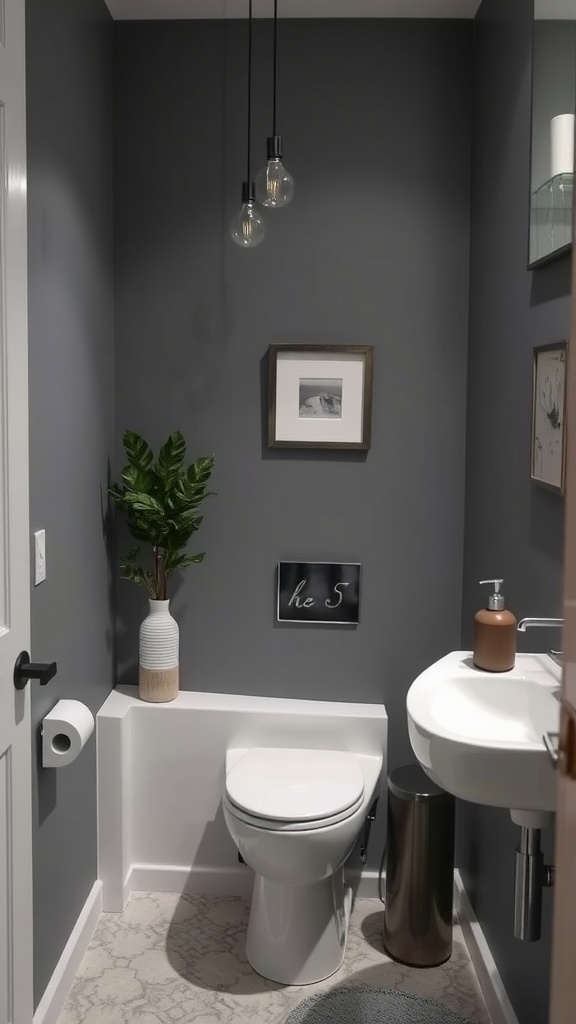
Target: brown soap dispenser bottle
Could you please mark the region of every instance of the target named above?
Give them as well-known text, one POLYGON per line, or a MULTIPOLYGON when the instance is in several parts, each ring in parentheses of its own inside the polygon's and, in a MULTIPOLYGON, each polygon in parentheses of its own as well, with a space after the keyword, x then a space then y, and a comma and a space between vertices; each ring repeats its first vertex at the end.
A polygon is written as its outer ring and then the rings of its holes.
POLYGON ((481 584, 494 584, 494 593, 489 596, 487 607, 478 611, 474 620, 474 640, 473 663, 484 671, 503 672, 512 669, 515 663, 517 619, 512 612, 506 609, 504 597, 499 591, 504 579, 480 580, 481 584))

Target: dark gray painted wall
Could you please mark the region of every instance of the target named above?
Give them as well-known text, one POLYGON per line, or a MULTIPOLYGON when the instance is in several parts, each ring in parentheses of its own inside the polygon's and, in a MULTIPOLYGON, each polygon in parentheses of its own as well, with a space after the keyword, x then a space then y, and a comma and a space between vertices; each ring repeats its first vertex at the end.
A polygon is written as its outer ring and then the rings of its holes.
MULTIPOLYGON (((116 201, 118 426, 140 428, 155 444, 177 426, 191 439, 192 455, 215 450, 217 490, 201 534, 208 560, 186 577, 173 602, 182 627, 183 685, 201 689, 386 701, 393 722, 391 764, 410 757, 405 735, 404 690, 421 667, 457 644, 460 604, 468 224, 469 26, 448 23, 308 23, 282 26, 280 120, 298 190, 293 207, 268 217, 269 236, 260 251, 241 254, 227 239, 228 221, 238 202, 244 155, 241 25, 117 25, 116 201), (263 442, 264 356, 269 342, 364 342, 376 347, 374 443, 368 456, 268 451, 263 442), (357 631, 283 628, 273 624, 274 562, 290 557, 360 559, 364 564, 363 621, 357 631)), ((99 2, 78 8, 57 0, 28 0, 31 452, 31 526, 47 528, 49 581, 33 593, 33 656, 59 659, 60 672, 50 691, 34 696, 34 728, 58 696, 78 696, 96 710, 110 685, 111 634, 100 494, 113 444, 109 25, 99 2)), ((464 644, 468 646, 479 575, 503 572, 511 605, 520 613, 557 613, 560 599, 561 502, 527 484, 531 346, 567 334, 567 261, 528 275, 525 267, 529 132, 529 20, 518 4, 484 1, 477 32, 464 644)), ((36 994, 41 994, 96 874, 94 745, 68 774, 38 772, 34 788, 36 994)), ((463 875, 522 1024, 545 1020, 549 942, 526 948, 513 941, 510 929, 513 828, 506 813, 461 806, 463 875)), ((120 671, 132 679, 142 595, 120 584, 120 671)), ((257 24, 257 96, 266 98, 269 69, 263 39, 270 26, 257 24)), ((262 141, 268 130, 269 111, 256 102, 255 123, 262 141)))
MULTIPOLYGON (((225 237, 243 174, 242 50, 238 25, 117 26, 116 193, 118 293, 118 427, 140 428, 155 443, 179 426, 190 437, 193 453, 217 452, 216 489, 200 539, 208 560, 186 577, 173 602, 182 627, 183 686, 217 690, 385 701, 393 719, 391 764, 410 756, 405 735, 404 694, 416 671, 457 643, 461 570, 464 394, 467 298, 469 25, 394 23, 324 25, 321 47, 316 24, 289 23, 282 31, 281 124, 299 193, 293 207, 268 218, 269 237, 260 251, 241 254, 225 237), (274 341, 363 342, 376 345, 374 443, 368 457, 268 451, 262 441, 264 354, 274 341), (356 632, 275 627, 273 619, 273 568, 278 558, 360 558, 364 563, 363 622, 356 632)), ((31 450, 31 526, 47 528, 49 581, 33 593, 33 656, 59 659, 60 673, 49 692, 34 695, 34 728, 58 696, 78 696, 96 710, 110 685, 110 609, 99 492, 113 443, 109 27, 99 2, 78 10, 65 3, 28 0, 31 450)), ((511 605, 521 614, 558 612, 560 599, 561 502, 527 484, 531 347, 567 334, 567 262, 525 273, 529 130, 529 22, 519 6, 484 3, 477 32, 464 638, 468 646, 479 575, 503 572, 511 605)), ((41 994, 95 876, 94 745, 68 774, 37 773, 35 789, 35 930, 37 995, 41 994)), ((522 1024, 545 1020, 550 918, 545 914, 545 941, 531 948, 514 943, 510 927, 514 832, 506 813, 461 806, 463 875, 522 1024)), ((121 583, 120 672, 132 671, 143 598, 121 583)), ((256 104, 255 121, 262 140, 268 131, 268 112, 256 104)), ((263 23, 257 26, 261 77, 267 73, 263 23)))
POLYGON ((531 189, 535 189, 551 177, 551 141, 550 124, 551 118, 559 114, 573 112, 576 93, 576 21, 552 21, 536 20, 534 24, 533 70, 532 145, 532 168, 531 189))
MULTIPOLYGON (((532 347, 567 337, 569 325, 569 258, 565 258, 532 272, 526 271, 530 127, 531 4, 508 0, 484 0, 476 23, 472 192, 470 330, 463 621, 463 647, 471 646, 473 614, 483 604, 478 579, 503 575, 508 605, 518 615, 558 615, 561 611, 563 503, 560 497, 534 487, 529 483, 532 347)), ((459 809, 460 862, 464 881, 521 1024, 543 1024, 547 1019, 550 946, 551 894, 544 893, 543 939, 537 944, 522 944, 512 937, 514 851, 519 835, 507 812, 462 804, 459 809)), ((560 639, 534 630, 518 640, 522 650, 543 650, 560 639)), ((546 851, 551 858, 552 836, 545 835, 546 851)))
MULTIPOLYGON (((424 666, 459 643, 463 537, 465 390, 468 310, 470 73, 472 24, 455 22, 282 21, 279 45, 279 124, 284 135, 286 164, 295 176, 297 195, 291 207, 267 215, 268 236, 259 250, 241 251, 228 239, 228 224, 239 203, 245 167, 245 22, 122 24, 115 25, 115 238, 118 437, 126 426, 141 432, 156 446, 173 428, 183 429, 193 455, 215 452, 214 490, 195 548, 208 552, 203 565, 187 570, 172 604, 181 629, 181 684, 185 689, 386 703, 391 717, 391 763, 410 759, 404 703, 407 686, 424 666), (361 343, 375 346, 373 441, 369 455, 269 450, 264 439, 266 354, 269 343, 361 343), (359 560, 363 567, 361 623, 357 629, 281 626, 274 622, 274 574, 278 559, 359 560)), ((256 168, 263 159, 270 122, 270 23, 258 21, 254 38, 256 168)), ((146 610, 145 594, 127 582, 119 583, 119 677, 134 682, 138 625, 146 610)))
MULTIPOLYGON (((101 487, 106 485, 113 444, 114 390, 112 240, 112 25, 102 0, 27 0, 28 225, 29 229, 30 492, 31 529, 46 528, 48 580, 32 591, 32 653, 35 660, 58 660, 58 675, 44 691, 33 684, 32 733, 34 755, 41 719, 59 698, 80 699, 95 713, 112 686, 111 586, 104 535, 101 487)), ((39 1000, 97 876, 95 743, 93 737, 74 765, 57 771, 43 770, 33 757, 34 925, 35 999, 39 1000)))

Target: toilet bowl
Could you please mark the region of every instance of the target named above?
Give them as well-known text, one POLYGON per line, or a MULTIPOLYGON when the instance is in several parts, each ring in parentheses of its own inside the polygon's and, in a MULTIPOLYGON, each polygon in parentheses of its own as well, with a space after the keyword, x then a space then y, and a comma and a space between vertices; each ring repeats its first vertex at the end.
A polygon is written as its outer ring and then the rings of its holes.
POLYGON ((226 751, 226 786, 222 804, 226 823, 244 861, 256 872, 246 944, 247 960, 260 975, 283 984, 307 984, 319 981, 336 972, 344 960, 351 905, 351 890, 345 886, 343 866, 356 841, 375 797, 382 767, 382 756, 332 750, 254 747, 226 751))

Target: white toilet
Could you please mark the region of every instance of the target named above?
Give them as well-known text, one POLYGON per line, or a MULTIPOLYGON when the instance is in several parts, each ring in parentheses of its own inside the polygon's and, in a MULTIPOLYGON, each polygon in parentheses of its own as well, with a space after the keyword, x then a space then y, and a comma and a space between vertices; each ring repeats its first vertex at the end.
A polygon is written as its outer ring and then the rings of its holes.
POLYGON ((246 946, 247 959, 260 975, 282 984, 299 985, 320 981, 337 971, 344 960, 351 904, 351 890, 345 886, 343 865, 352 850, 376 796, 382 768, 382 755, 323 749, 256 747, 228 749, 226 757, 226 784, 223 807, 226 823, 244 861, 256 872, 246 946))

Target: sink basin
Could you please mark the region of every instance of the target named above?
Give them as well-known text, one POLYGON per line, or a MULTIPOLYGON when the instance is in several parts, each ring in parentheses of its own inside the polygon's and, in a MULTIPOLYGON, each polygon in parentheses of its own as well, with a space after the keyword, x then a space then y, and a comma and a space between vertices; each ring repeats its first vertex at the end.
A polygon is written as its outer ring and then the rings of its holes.
POLYGON ((514 669, 504 673, 484 672, 473 665, 471 652, 456 651, 447 655, 421 673, 411 685, 407 697, 409 736, 416 757, 429 776, 444 789, 458 797, 473 802, 523 811, 551 812, 555 810, 556 792, 555 773, 541 738, 545 732, 558 732, 560 716, 559 700, 561 669, 545 654, 517 654, 514 669))

